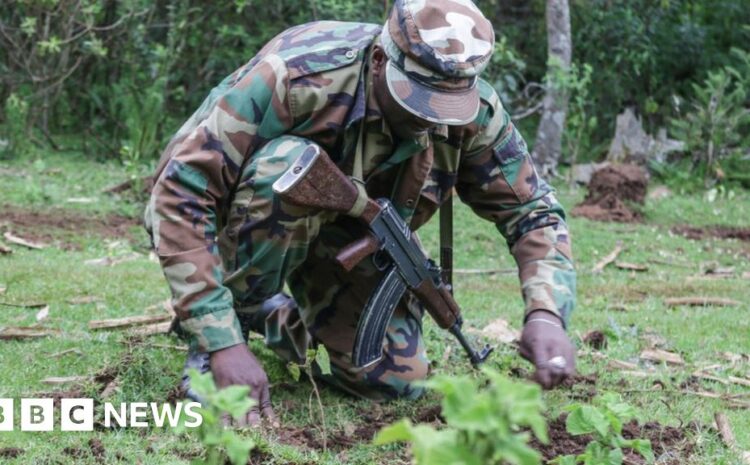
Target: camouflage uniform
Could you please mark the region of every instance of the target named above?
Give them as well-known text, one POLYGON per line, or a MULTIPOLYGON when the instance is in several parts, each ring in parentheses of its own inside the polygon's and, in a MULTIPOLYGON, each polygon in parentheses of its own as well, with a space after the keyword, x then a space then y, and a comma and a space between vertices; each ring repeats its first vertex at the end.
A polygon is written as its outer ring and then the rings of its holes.
POLYGON ((494 223, 517 261, 526 311, 546 309, 567 319, 575 304, 575 278, 564 212, 550 188, 535 172, 527 147, 491 86, 477 77, 492 52, 492 28, 469 0, 398 0, 385 27, 365 23, 316 22, 293 27, 276 36, 256 56, 217 86, 171 141, 159 163, 145 221, 173 295, 174 306, 194 350, 212 352, 244 341, 237 314, 251 314, 287 284, 301 310, 281 307, 266 319, 266 343, 285 359, 300 360, 309 344, 324 344, 332 356, 334 376, 328 380, 353 393, 369 398, 416 397, 422 392, 411 383, 428 375, 428 363, 421 336, 421 309, 407 296, 399 305, 386 335, 383 361, 364 370, 353 368, 350 358, 358 317, 381 274, 367 259, 347 274, 331 260, 339 249, 364 233, 363 227, 348 217, 288 205, 273 194, 271 185, 309 144, 318 144, 345 173, 352 173, 355 147, 363 147, 363 174, 370 197, 388 197, 415 231, 428 220, 454 189, 476 214, 494 223), (394 141, 373 93, 367 91, 372 82, 368 67, 372 47, 380 42, 389 57, 388 82, 392 94, 402 105, 423 108, 418 115, 431 121, 449 121, 414 140, 394 141), (454 101, 471 101, 472 96, 460 90, 470 85, 480 105, 448 108, 409 84, 414 76, 429 86, 455 86, 454 101), (483 62, 473 59, 471 47, 463 47, 455 31, 489 37, 489 45, 478 44, 483 62), (430 32, 440 31, 431 52, 415 46, 410 29, 416 26, 425 39, 430 32), (457 61, 434 60, 438 49, 466 66, 445 67, 457 61), (452 8, 453 15, 435 25, 436 11, 452 8))

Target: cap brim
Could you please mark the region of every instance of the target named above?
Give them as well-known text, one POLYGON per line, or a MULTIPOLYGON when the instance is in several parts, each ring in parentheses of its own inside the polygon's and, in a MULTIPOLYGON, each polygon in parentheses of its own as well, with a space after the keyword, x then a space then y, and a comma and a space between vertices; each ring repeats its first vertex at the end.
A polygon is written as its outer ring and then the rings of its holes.
POLYGON ((391 94, 398 103, 409 112, 423 119, 434 123, 450 125, 461 125, 471 123, 476 117, 479 110, 479 95, 476 84, 469 89, 457 91, 441 91, 423 84, 409 77, 389 60, 386 66, 386 80, 391 94))

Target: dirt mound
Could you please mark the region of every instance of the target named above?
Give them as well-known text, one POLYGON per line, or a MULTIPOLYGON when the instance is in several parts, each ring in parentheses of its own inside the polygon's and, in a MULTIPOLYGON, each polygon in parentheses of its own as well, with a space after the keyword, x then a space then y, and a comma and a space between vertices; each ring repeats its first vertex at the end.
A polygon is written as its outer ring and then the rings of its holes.
MULTIPOLYGON (((684 457, 690 456, 691 448, 683 430, 654 422, 650 422, 640 425, 636 421, 631 421, 623 426, 623 438, 628 439, 642 438, 650 440, 655 456, 660 459, 659 463, 667 465, 676 465, 684 463, 684 457)), ((592 439, 590 435, 573 436, 568 433, 565 426, 566 416, 562 415, 556 419, 549 422, 548 429, 550 442, 546 446, 535 440, 529 445, 541 453, 545 462, 561 455, 574 455, 582 453, 592 439)), ((645 460, 635 452, 626 449, 624 463, 633 464, 646 464, 645 460)))
POLYGON ((743 241, 750 241, 750 228, 719 226, 697 227, 684 225, 682 226, 676 226, 671 229, 674 234, 681 235, 689 239, 700 240, 708 238, 725 239, 737 239, 743 241))
POLYGON ((588 186, 588 193, 584 201, 572 210, 572 215, 583 217, 597 221, 635 222, 640 221, 642 217, 640 213, 632 208, 632 204, 643 204, 647 193, 648 177, 647 172, 640 166, 623 164, 606 166, 594 173, 588 186))

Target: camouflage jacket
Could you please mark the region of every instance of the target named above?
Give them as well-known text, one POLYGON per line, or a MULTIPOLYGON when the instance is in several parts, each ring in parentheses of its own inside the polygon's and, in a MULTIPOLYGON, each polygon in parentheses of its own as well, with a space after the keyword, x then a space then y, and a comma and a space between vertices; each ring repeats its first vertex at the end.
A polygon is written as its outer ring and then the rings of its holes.
MULTIPOLYGON (((369 194, 374 197, 388 196, 415 230, 427 221, 454 187, 463 201, 479 216, 493 222, 506 240, 517 263, 526 310, 546 309, 567 318, 575 305, 575 279, 565 215, 551 188, 537 175, 525 143, 490 85, 480 79, 481 109, 474 122, 464 126, 440 126, 418 140, 394 144, 373 95, 366 91, 369 83, 368 62, 372 44, 377 42, 381 26, 361 23, 317 22, 290 28, 271 40, 254 58, 222 81, 172 139, 158 164, 149 209, 156 220, 151 225, 154 244, 173 294, 175 309, 188 332, 202 331, 233 315, 233 295, 222 283, 223 267, 217 243, 241 169, 261 145, 283 134, 298 135, 318 143, 345 172, 351 172, 355 144, 364 143, 364 171, 369 194), (360 125, 365 124, 360 140, 360 125)), ((214 351, 243 341, 226 337, 200 350, 214 351)))

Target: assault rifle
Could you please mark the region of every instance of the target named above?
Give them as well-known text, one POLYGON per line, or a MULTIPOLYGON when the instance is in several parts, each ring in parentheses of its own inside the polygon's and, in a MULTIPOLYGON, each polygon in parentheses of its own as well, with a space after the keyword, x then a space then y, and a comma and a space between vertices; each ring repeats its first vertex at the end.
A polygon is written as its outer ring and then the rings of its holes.
POLYGON ((479 352, 473 349, 461 331, 462 321, 460 309, 442 279, 440 267, 425 256, 414 235, 388 199, 371 200, 363 188, 348 177, 316 146, 311 145, 273 185, 273 191, 284 200, 296 205, 335 211, 358 218, 368 226, 369 234, 345 247, 337 254, 336 261, 349 272, 363 259, 372 254, 375 266, 385 274, 369 299, 359 321, 351 359, 356 367, 365 367, 382 359, 382 342, 396 306, 408 289, 413 293, 440 327, 447 330, 456 337, 474 366, 483 362, 493 349, 488 345, 479 352))

